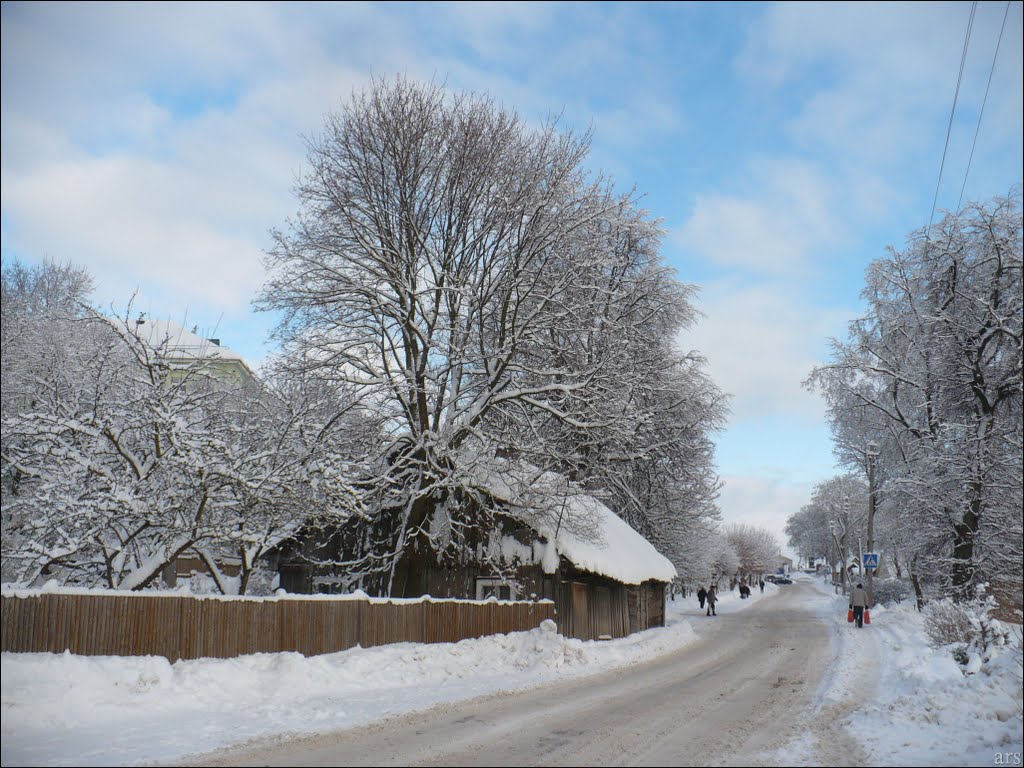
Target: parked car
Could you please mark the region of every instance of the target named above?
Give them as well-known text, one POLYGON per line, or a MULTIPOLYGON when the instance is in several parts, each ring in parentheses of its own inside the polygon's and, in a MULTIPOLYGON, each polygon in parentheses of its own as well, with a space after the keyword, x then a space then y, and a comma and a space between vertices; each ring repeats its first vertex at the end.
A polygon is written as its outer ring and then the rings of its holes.
POLYGON ((789 585, 793 583, 792 580, 784 576, 775 576, 772 580, 775 584, 780 585, 789 585))

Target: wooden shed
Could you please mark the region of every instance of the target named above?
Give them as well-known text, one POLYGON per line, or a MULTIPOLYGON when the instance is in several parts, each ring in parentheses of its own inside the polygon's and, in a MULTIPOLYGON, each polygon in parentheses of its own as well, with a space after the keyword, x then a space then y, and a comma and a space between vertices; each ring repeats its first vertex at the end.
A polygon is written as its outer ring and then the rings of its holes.
MULTIPOLYGON (((665 624, 666 587, 677 574, 673 566, 649 542, 600 501, 576 489, 557 495, 557 509, 538 509, 536 504, 526 507, 517 503, 517 492, 504 483, 488 482, 487 491, 497 510, 488 516, 489 524, 470 549, 426 560, 418 589, 421 593, 440 598, 519 600, 551 599, 555 604, 560 633, 587 640, 618 637, 665 624)), ((359 588, 371 594, 381 594, 381 585, 354 580, 346 568, 328 565, 334 545, 322 533, 316 542, 300 533, 284 544, 275 555, 282 588, 295 593, 329 592, 346 593, 359 588), (307 556, 315 548, 316 557, 307 556)), ((339 551, 338 562, 347 559, 339 551)))

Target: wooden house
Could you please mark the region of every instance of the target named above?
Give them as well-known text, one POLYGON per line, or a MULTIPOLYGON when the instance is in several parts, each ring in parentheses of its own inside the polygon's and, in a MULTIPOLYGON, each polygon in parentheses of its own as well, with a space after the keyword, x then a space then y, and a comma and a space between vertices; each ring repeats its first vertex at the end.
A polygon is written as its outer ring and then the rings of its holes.
MULTIPOLYGON (((443 598, 554 601, 560 633, 582 639, 610 639, 664 624, 666 587, 677 574, 672 564, 651 544, 599 500, 563 483, 563 492, 546 494, 547 504, 536 504, 536 488, 553 477, 548 472, 542 480, 533 479, 534 500, 529 506, 517 503, 520 493, 509 483, 491 480, 485 484, 491 507, 487 525, 473 541, 463 543, 458 553, 446 548, 443 556, 428 558, 420 581, 422 594, 443 598)), ((360 589, 372 594, 383 594, 383 585, 358 580, 345 568, 327 564, 335 556, 344 563, 338 532, 318 537, 300 533, 284 542, 274 554, 282 588, 293 593, 332 592, 345 593, 360 589)), ((433 532, 443 539, 443 531, 433 532)))

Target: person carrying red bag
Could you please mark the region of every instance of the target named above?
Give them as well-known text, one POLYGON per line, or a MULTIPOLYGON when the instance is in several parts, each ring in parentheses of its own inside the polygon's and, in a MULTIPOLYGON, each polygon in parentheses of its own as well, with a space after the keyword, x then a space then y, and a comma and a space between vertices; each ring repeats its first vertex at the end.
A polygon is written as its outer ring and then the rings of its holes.
POLYGON ((858 628, 863 628, 865 610, 868 606, 868 593, 859 582, 851 592, 849 608, 853 611, 854 619, 858 628))

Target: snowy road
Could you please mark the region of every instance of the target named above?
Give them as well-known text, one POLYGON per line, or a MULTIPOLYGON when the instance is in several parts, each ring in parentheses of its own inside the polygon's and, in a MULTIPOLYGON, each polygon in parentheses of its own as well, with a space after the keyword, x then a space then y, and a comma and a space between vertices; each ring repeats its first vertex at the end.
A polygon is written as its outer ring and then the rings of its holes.
POLYGON ((487 696, 354 729, 283 742, 270 742, 204 756, 200 765, 660 765, 778 765, 779 756, 797 742, 822 765, 864 764, 864 758, 836 721, 856 706, 855 696, 822 706, 815 695, 831 660, 830 630, 808 607, 814 588, 799 582, 741 612, 691 619, 710 623, 697 643, 653 661, 590 677, 511 694, 487 696))

